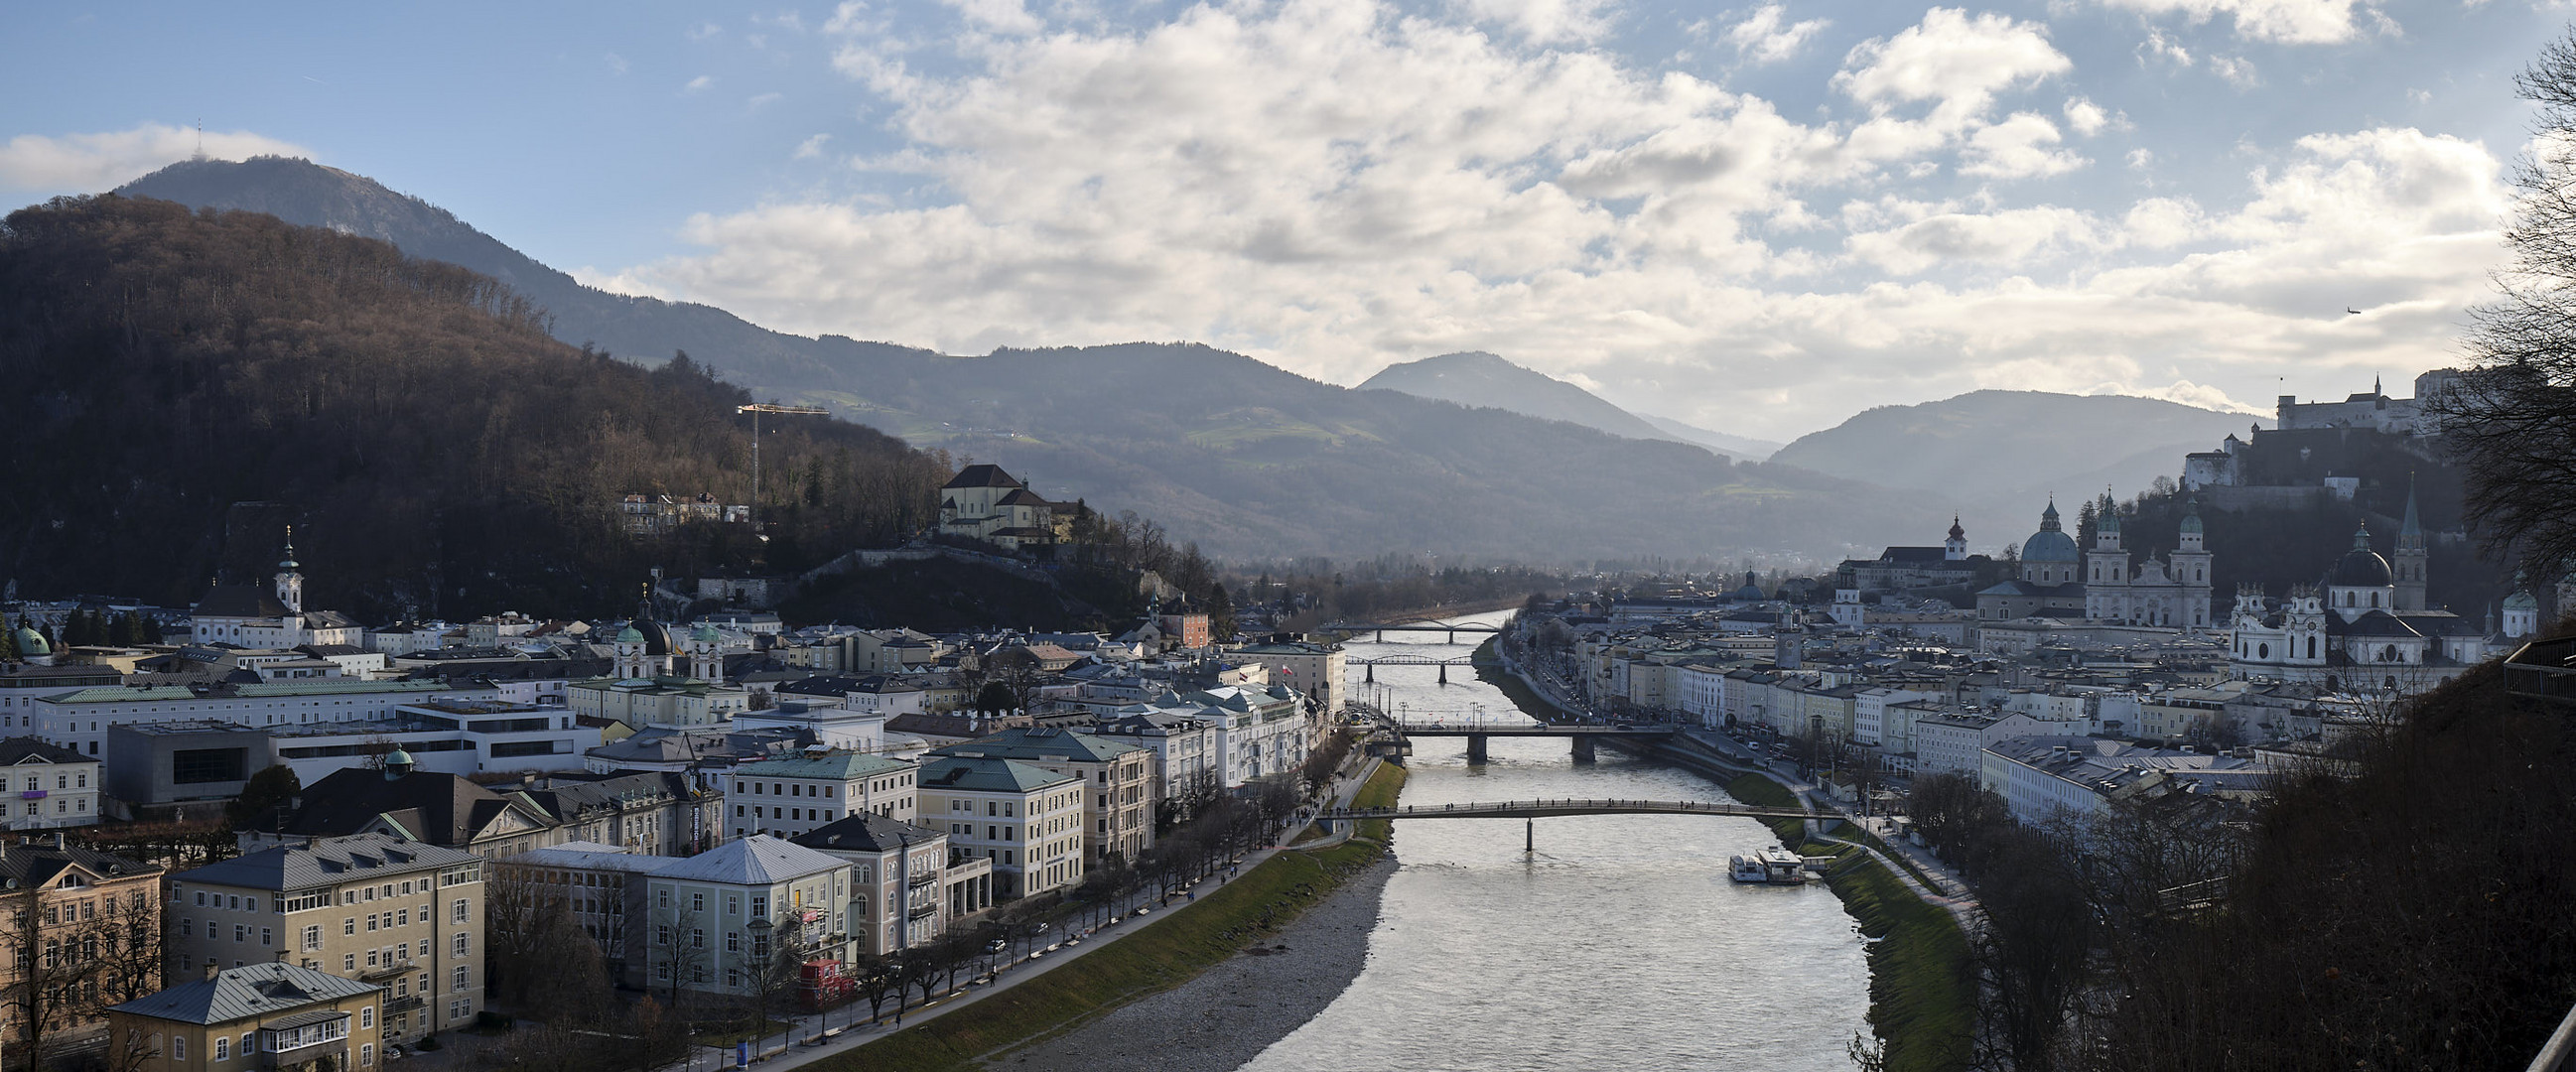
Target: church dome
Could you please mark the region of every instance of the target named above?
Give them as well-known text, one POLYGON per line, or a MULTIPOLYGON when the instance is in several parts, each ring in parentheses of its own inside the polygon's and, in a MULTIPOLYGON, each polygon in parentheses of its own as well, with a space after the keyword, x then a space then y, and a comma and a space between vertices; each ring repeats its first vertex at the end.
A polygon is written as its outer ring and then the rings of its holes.
POLYGON ((2200 533, 2204 531, 2204 525, 2202 520, 2195 510, 2186 514, 2180 523, 2180 531, 2184 533, 2200 533))
POLYGON ((712 643, 720 642, 721 638, 717 630, 710 623, 701 621, 691 635, 691 640, 695 642, 712 643))
POLYGON ((645 637, 631 622, 615 636, 615 643, 639 643, 644 641, 645 637))
POLYGON ((2515 591, 2503 601, 2503 609, 2507 611, 2531 611, 2536 612, 2539 608, 2539 602, 2529 589, 2526 572, 2518 571, 2515 580, 2515 591))
POLYGON ((2366 525, 2356 530, 2352 549, 2339 559, 2326 582, 2332 586, 2357 587, 2387 586, 2393 584, 2393 572, 2388 560, 2371 549, 2366 525))
POLYGON ((2074 563, 2080 561, 2080 554, 2073 538, 2062 531, 2059 513, 2052 499, 2043 513, 2040 530, 2024 541, 2021 550, 2021 560, 2027 562, 2057 562, 2074 563))
POLYGON ((20 657, 27 658, 47 656, 51 654, 50 645, 41 634, 31 627, 21 626, 13 635, 20 657))

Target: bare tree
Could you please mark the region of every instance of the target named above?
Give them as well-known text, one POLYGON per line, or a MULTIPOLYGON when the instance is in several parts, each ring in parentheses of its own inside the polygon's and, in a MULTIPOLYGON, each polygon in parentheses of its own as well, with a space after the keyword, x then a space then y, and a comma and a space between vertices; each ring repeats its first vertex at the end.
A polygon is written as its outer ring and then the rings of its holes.
POLYGON ((2427 403, 2439 418, 2441 435, 2465 465, 2468 519, 2483 530, 2490 546, 2513 548, 2524 561, 2553 565, 2576 557, 2576 517, 2564 505, 2576 499, 2576 35, 2550 42, 2516 82, 2521 96, 2537 105, 2537 136, 2513 175, 2523 194, 2505 239, 2514 263, 2495 277, 2499 294, 2476 311, 2468 343, 2477 368, 2427 403))

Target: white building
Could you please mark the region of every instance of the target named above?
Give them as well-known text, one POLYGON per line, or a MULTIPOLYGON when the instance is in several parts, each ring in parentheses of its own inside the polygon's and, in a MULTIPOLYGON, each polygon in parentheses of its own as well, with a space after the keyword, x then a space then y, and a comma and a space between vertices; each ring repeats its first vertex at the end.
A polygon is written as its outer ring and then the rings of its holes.
POLYGON ((741 764, 726 779, 728 815, 724 822, 736 837, 760 835, 790 839, 854 814, 869 813, 912 822, 919 811, 916 765, 870 754, 843 752, 741 764))
POLYGON ((677 985, 703 992, 748 996, 762 991, 762 974, 781 962, 783 952, 790 960, 832 959, 848 962, 854 955, 851 866, 847 861, 773 837, 752 834, 644 875, 647 976, 655 986, 677 985))
POLYGON ((992 861, 994 899, 1009 900, 1079 884, 1084 874, 1084 786, 1080 778, 1005 759, 982 757, 942 757, 920 768, 920 825, 947 831, 953 850, 992 861))
POLYGON ((293 557, 290 527, 286 548, 272 587, 264 590, 254 585, 215 586, 193 609, 191 638, 198 644, 222 644, 253 648, 293 648, 310 644, 358 647, 365 643, 364 630, 348 616, 333 611, 306 611, 303 606, 303 578, 293 557))
POLYGON ((216 719, 258 728, 394 719, 402 705, 441 696, 472 697, 437 681, 367 681, 341 678, 252 684, 212 683, 186 686, 90 687, 39 699, 34 706, 35 733, 47 741, 94 756, 102 754, 108 726, 137 723, 216 719))
POLYGON ((6 811, 0 825, 13 830, 91 825, 101 820, 99 795, 103 778, 100 760, 29 737, 11 737, 0 741, 0 798, 12 793, 16 799, 0 800, 6 811))
POLYGON ((1980 785, 2004 798, 2016 819, 2036 823, 2070 813, 2084 818, 2104 814, 2115 801, 2143 791, 2182 791, 2240 800, 2260 796, 2272 771, 2257 761, 2227 756, 2137 747, 2120 741, 2089 737, 2035 736, 2010 738, 1990 744, 1981 756, 1980 785))

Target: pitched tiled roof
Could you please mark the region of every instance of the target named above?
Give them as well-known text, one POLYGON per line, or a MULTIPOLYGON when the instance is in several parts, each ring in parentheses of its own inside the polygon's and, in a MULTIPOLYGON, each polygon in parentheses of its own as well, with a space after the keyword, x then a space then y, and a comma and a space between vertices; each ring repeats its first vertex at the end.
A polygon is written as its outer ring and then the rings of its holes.
POLYGON ((369 873, 404 874, 474 861, 480 858, 469 852, 374 834, 320 839, 310 845, 298 844, 277 846, 179 873, 171 881, 279 891, 290 891, 341 883, 369 873))
POLYGON ((215 617, 280 619, 293 614, 269 589, 254 585, 227 585, 210 588, 193 610, 193 615, 198 618, 215 617))
POLYGON ((58 849, 42 844, 25 844, 0 850, 0 876, 12 880, 18 888, 35 888, 49 883, 68 869, 77 868, 105 877, 119 877, 145 873, 160 873, 163 867, 75 846, 58 849))
POLYGON ((943 489, 986 487, 1019 488, 1025 486, 995 464, 975 464, 964 467, 955 478, 943 485, 943 489))
POLYGON ((0 765, 15 765, 28 762, 59 763, 99 763, 99 758, 86 756, 70 749, 57 746, 32 737, 11 737, 0 741, 0 765))
POLYGON ((416 771, 389 780, 381 771, 354 768, 337 771, 306 788, 298 795, 301 802, 275 829, 282 834, 334 837, 356 834, 384 815, 416 838, 438 845, 460 846, 468 844, 504 811, 518 809, 532 822, 544 826, 549 819, 536 809, 453 774, 416 771))
POLYGON ((924 765, 918 784, 922 789, 946 789, 989 792, 1028 792, 1045 787, 1079 780, 1075 775, 1056 773, 1006 759, 974 757, 942 757, 924 765))
POLYGON ((263 962, 224 970, 212 979, 187 983, 111 1007, 115 1011, 159 1019, 202 1025, 216 1025, 257 1018, 264 1020, 311 1006, 383 990, 379 987, 282 962, 263 962))
POLYGON ((984 756, 1021 760, 1055 759, 1079 762, 1110 762, 1121 756, 1142 750, 1141 746, 1081 732, 1053 727, 1019 727, 998 734, 937 749, 934 754, 945 756, 984 756))
POLYGON ((863 811, 790 839, 797 845, 819 850, 835 850, 861 852, 880 852, 896 850, 905 843, 926 844, 944 835, 925 827, 863 811))
POLYGON ((766 835, 755 834, 681 860, 678 866, 656 872, 654 877, 679 881, 713 882, 735 885, 774 885, 847 865, 844 861, 791 842, 766 835))
POLYGON ((911 767, 909 763, 869 754, 843 752, 815 756, 761 761, 737 767, 735 773, 746 776, 829 779, 852 779, 911 767))

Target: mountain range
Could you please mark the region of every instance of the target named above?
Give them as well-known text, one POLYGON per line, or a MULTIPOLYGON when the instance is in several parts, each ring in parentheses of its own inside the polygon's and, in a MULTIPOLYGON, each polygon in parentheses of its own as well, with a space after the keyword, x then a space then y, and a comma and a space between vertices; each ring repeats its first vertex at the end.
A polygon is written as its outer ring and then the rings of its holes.
POLYGON ((413 256, 451 262, 500 280, 545 310, 553 337, 648 364, 680 351, 758 397, 809 402, 954 458, 1002 463, 1047 495, 1150 516, 1211 554, 1240 559, 1319 554, 1345 558, 1395 552, 1565 563, 1651 556, 1687 559, 1765 550, 1835 554, 1881 542, 1933 542, 1953 511, 2019 517, 2031 488, 2085 489, 2178 471, 2182 449, 2203 449, 2245 418, 2148 400, 1998 392, 1861 414, 1841 427, 1803 437, 1763 464, 1773 445, 1628 412, 1584 391, 1488 354, 1454 354, 1392 367, 1353 390, 1203 346, 1150 344, 1002 351, 974 358, 834 335, 810 338, 768 330, 712 306, 606 293, 532 260, 448 213, 361 176, 292 158, 176 163, 115 191, 203 208, 238 209, 389 242, 413 256), (1996 405, 1986 394, 2015 394, 2017 405, 1996 405))

